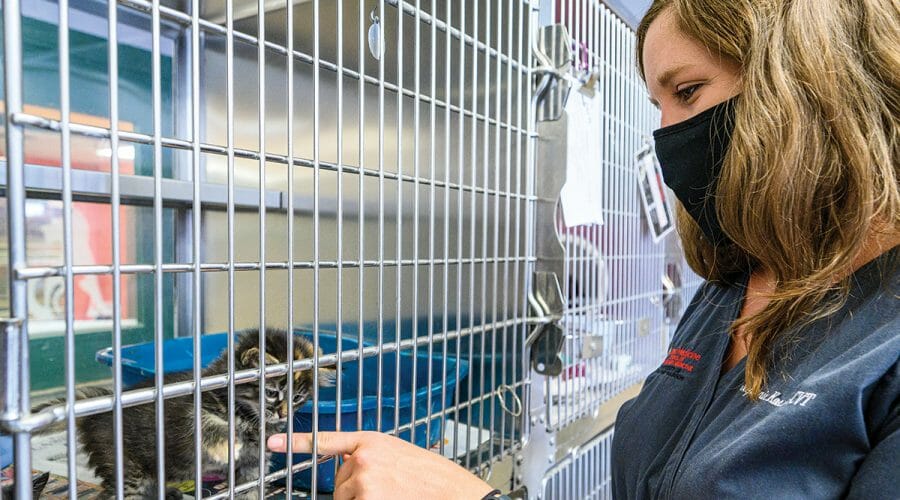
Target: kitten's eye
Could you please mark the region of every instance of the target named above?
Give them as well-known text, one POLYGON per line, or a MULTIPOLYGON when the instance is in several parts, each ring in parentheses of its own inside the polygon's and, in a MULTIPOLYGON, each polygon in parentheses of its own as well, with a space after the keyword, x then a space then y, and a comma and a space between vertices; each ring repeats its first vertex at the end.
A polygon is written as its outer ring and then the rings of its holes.
POLYGON ((271 388, 266 388, 265 392, 265 396, 268 401, 274 401, 278 399, 279 392, 277 389, 271 388))

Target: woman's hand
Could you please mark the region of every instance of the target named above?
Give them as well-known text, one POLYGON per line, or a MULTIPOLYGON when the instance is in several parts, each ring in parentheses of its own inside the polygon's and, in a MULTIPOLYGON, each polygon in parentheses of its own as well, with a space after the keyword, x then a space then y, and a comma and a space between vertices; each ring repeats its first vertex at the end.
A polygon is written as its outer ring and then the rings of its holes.
MULTIPOLYGON (((335 500, 352 499, 446 499, 479 500, 492 491, 492 487, 457 464, 439 455, 392 436, 376 432, 319 432, 317 452, 321 455, 343 456, 344 461, 336 474, 334 496, 335 500)), ((292 437, 292 451, 296 453, 312 453, 311 434, 294 433, 292 437)), ((278 434, 270 437, 267 444, 270 450, 276 452, 286 452, 286 434, 278 434)))

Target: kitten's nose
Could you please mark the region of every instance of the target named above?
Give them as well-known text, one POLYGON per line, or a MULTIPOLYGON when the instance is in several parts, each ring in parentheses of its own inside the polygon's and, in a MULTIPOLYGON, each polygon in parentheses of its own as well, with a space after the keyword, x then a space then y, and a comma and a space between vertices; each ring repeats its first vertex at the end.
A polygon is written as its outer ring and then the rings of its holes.
POLYGON ((287 403, 285 400, 280 406, 278 412, 279 417, 284 418, 286 418, 288 414, 288 408, 287 403))

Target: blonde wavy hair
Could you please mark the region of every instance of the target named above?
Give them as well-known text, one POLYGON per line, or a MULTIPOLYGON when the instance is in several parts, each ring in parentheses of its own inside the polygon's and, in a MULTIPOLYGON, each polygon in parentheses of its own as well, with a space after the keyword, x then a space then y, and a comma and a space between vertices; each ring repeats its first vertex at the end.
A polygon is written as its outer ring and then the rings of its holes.
POLYGON ((749 397, 755 400, 767 382, 767 375, 774 362, 776 341, 799 331, 804 325, 833 313, 844 304, 849 290, 849 273, 872 233, 897 234, 900 228, 900 4, 897 0, 655 0, 637 30, 637 65, 644 76, 641 54, 649 25, 663 12, 670 8, 682 31, 715 53, 736 62, 741 67, 741 96, 736 106, 735 129, 717 186, 716 209, 722 227, 732 243, 712 247, 683 207, 678 206, 678 226, 687 260, 692 269, 706 279, 728 281, 730 276, 763 265, 774 273, 775 287, 764 310, 734 323, 732 333, 740 326, 749 339, 745 378, 749 397))

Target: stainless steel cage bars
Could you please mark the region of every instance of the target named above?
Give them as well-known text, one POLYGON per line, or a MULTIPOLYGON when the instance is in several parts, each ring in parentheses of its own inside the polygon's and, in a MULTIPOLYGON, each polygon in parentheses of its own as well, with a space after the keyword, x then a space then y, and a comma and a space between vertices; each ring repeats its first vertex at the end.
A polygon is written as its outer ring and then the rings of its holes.
MULTIPOLYGON (((165 435, 163 399, 191 397, 196 411, 190 426, 199 433, 201 391, 251 384, 292 371, 336 367, 335 402, 349 402, 349 412, 322 416, 318 388, 311 394, 311 428, 333 417, 336 429, 356 429, 371 417, 384 430, 432 447, 505 489, 530 483, 522 475, 541 440, 591 419, 612 397, 633 385, 663 356, 669 321, 676 320, 682 306, 664 307, 661 277, 684 267, 676 244, 652 244, 641 221, 631 156, 657 121, 632 68, 633 33, 597 1, 303 0, 3 0, 4 149, 0 166, 7 260, 0 351, 2 432, 15 437, 15 494, 31 495, 31 464, 39 462, 68 479, 69 496, 78 496, 77 479, 94 480, 78 458, 75 419, 106 411, 114 415, 116 498, 124 497, 123 408, 154 403, 157 436, 165 435), (535 375, 526 339, 544 319, 529 307, 536 234, 560 229, 535 226, 536 167, 538 134, 533 49, 538 25, 564 24, 572 35, 577 70, 594 71, 601 110, 603 224, 560 230, 565 253, 562 376, 535 375), (229 355, 229 374, 201 378, 201 355, 181 359, 193 373, 192 381, 164 385, 163 375, 175 362, 166 347, 182 338, 198 354, 207 335, 224 333, 229 354, 236 331, 268 326, 306 330, 316 347, 355 344, 308 358, 237 372, 229 355), (129 390, 132 373, 123 363, 133 344, 146 346, 154 388, 129 390), (33 441, 34 434, 56 422, 65 422, 63 459, 54 464, 33 441), (76 388, 86 383, 110 388, 110 396, 76 400, 76 388), (33 403, 61 395, 68 402, 33 414, 33 403), (404 391, 413 394, 408 411, 384 403, 404 391), (363 408, 361 390, 372 378, 374 409, 363 408), (94 361, 96 351, 109 346, 110 371, 94 361), (352 363, 359 367, 355 378, 343 373, 352 363)), ((306 489, 314 498, 337 464, 302 461, 272 469, 260 458, 256 479, 239 483, 232 462, 213 498, 306 489)), ((200 443, 196 440, 193 485, 204 483, 200 443)), ((158 476, 165 477, 164 441, 155 448, 158 476)), ((225 416, 233 433, 234 405, 225 416)), ((697 286, 684 270, 684 287, 697 286)))
POLYGON ((544 479, 541 493, 535 497, 542 500, 561 499, 578 499, 595 500, 612 498, 610 480, 611 457, 610 453, 614 430, 610 429, 585 442, 582 446, 572 449, 569 455, 550 469, 544 479))

